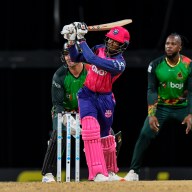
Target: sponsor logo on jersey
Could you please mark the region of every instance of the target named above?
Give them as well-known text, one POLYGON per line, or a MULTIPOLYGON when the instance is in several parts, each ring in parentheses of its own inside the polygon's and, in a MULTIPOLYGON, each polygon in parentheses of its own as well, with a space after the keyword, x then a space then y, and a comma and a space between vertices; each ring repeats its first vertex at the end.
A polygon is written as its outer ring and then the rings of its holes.
POLYGON ((171 88, 182 89, 184 85, 183 83, 176 83, 170 82, 170 86, 171 88))
POLYGON ((183 76, 181 72, 180 71, 177 75, 178 79, 183 79, 183 76))
POLYGON ((72 98, 72 95, 68 93, 66 93, 66 98, 70 100, 71 102, 72 98))
POLYGON ((112 111, 110 110, 106 110, 105 114, 105 118, 106 117, 108 118, 112 116, 112 111))
POLYGON ((113 62, 114 66, 119 68, 120 72, 122 69, 123 68, 125 68, 125 64, 122 62, 117 61, 119 60, 113 60, 113 62))
POLYGON ((94 65, 92 65, 92 71, 93 71, 99 75, 101 76, 105 76, 107 73, 105 70, 99 69, 94 65))
POLYGON ((167 84, 166 83, 162 83, 163 88, 166 88, 167 86, 167 84))

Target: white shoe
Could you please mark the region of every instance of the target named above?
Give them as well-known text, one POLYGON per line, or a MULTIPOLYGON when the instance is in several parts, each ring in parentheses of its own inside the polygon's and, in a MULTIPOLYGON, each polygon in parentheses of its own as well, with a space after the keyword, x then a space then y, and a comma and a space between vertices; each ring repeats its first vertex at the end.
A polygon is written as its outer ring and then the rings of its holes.
POLYGON ((43 175, 42 182, 46 183, 55 182, 54 175, 53 177, 52 173, 47 173, 44 177, 43 175))
POLYGON ((130 170, 124 178, 126 181, 139 181, 139 175, 138 174, 133 171, 135 170, 130 170))
POLYGON ((97 174, 95 178, 94 177, 94 182, 102 182, 109 181, 109 177, 106 176, 102 174, 97 174))
POLYGON ((109 173, 109 181, 125 181, 125 179, 119 176, 113 172, 109 172, 108 175, 109 173))

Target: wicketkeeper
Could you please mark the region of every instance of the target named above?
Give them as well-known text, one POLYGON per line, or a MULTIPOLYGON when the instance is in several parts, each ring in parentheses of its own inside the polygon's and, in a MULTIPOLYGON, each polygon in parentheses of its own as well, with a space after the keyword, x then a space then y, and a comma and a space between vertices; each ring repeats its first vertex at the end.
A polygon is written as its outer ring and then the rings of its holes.
MULTIPOLYGON (((82 87, 85 80, 87 73, 87 68, 86 70, 87 65, 80 62, 73 62, 70 57, 68 49, 67 44, 64 44, 64 48, 61 55, 61 59, 64 64, 56 71, 53 77, 52 82, 52 90, 51 88, 52 96, 52 105, 53 103, 52 112, 52 116, 53 130, 51 136, 45 156, 42 169, 42 176, 43 174, 42 182, 53 182, 55 181, 54 177, 56 177, 57 167, 57 158, 56 160, 57 154, 57 114, 64 112, 78 112, 77 91, 82 87)), ((65 116, 63 117, 64 121, 62 127, 63 131, 62 132, 62 148, 64 152, 66 143, 66 120, 65 116)), ((74 118, 71 118, 71 133, 74 137, 75 134, 76 122, 74 118)))

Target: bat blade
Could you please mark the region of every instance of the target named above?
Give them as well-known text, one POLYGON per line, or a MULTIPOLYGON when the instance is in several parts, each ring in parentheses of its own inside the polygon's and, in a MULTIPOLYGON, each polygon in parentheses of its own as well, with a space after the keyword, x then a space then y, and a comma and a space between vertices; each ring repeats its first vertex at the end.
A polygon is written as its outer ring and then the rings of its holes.
POLYGON ((132 19, 123 19, 125 20, 121 20, 114 22, 103 24, 96 25, 90 26, 88 26, 88 31, 100 31, 109 30, 113 27, 118 26, 122 26, 132 23, 132 19))

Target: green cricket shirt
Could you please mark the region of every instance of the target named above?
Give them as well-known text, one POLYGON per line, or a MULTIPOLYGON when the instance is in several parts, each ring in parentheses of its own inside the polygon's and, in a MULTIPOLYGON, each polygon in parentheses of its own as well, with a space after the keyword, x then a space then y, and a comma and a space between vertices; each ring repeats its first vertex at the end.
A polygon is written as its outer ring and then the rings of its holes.
POLYGON ((148 115, 151 116, 155 114, 157 105, 162 105, 172 107, 176 107, 180 106, 181 107, 185 107, 189 104, 189 113, 192 113, 192 66, 191 59, 183 55, 180 55, 180 59, 176 66, 172 66, 168 65, 167 61, 165 56, 160 57, 150 63, 148 69, 148 115))

